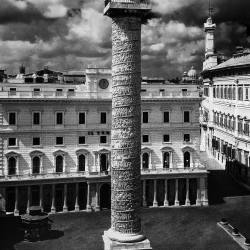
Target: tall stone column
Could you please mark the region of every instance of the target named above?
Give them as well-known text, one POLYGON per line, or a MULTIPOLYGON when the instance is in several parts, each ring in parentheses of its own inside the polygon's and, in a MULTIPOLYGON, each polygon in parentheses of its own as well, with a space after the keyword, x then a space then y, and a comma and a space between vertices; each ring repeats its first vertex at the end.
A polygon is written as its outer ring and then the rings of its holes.
POLYGON ((141 1, 136 0, 126 1, 118 1, 111 0, 105 2, 106 5, 104 13, 112 18, 112 82, 113 86, 112 91, 112 121, 111 142, 112 146, 111 157, 111 228, 103 235, 105 250, 116 249, 151 249, 149 242, 142 233, 139 212, 141 201, 140 159, 141 143, 141 101, 140 97, 141 85, 141 26, 143 15, 150 10, 149 6, 141 1))

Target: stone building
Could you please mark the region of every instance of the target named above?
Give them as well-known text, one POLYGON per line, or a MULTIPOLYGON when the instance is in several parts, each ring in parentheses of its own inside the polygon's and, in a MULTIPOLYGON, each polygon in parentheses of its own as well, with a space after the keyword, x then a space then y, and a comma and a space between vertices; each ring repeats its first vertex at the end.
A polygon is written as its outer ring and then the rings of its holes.
MULTIPOLYGON (((86 69, 85 73, 79 72, 64 73, 49 71, 46 67, 46 72, 23 75, 5 82, 1 83, 0 104, 0 191, 6 199, 6 211, 18 214, 25 213, 31 205, 41 205, 45 211, 52 213, 83 210, 90 211, 97 211, 110 207, 110 142, 111 120, 111 69, 91 67, 86 69), (27 79, 32 75, 32 81, 27 79)), ((142 194, 142 202, 144 206, 173 206, 208 205, 207 194, 207 171, 200 163, 199 159, 200 137, 199 114, 199 106, 201 99, 197 85, 184 83, 175 85, 160 79, 153 79, 145 78, 142 82, 141 96, 142 100, 142 146, 141 150, 142 194)))
POLYGON ((250 105, 249 97, 250 85, 249 81, 250 65, 250 50, 238 47, 235 54, 230 59, 220 63, 217 56, 214 52, 214 36, 215 26, 212 22, 211 16, 205 26, 206 37, 209 36, 210 38, 209 42, 206 41, 206 53, 204 66, 202 74, 203 76, 203 84, 204 100, 201 106, 201 150, 206 151, 224 166, 229 161, 235 161, 239 167, 239 172, 243 166, 245 178, 246 177, 250 164, 249 151, 250 153, 250 135, 249 131, 250 121, 250 105))

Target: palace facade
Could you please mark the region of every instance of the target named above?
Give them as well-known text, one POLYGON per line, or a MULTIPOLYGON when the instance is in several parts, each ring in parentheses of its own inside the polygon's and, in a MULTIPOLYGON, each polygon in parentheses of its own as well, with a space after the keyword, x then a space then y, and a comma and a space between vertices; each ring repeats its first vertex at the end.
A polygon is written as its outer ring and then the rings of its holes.
MULTIPOLYGON (((84 71, 75 71, 64 73, 53 71, 46 68, 31 74, 25 74, 24 68, 20 69, 20 74, 12 78, 5 78, 1 84, 0 100, 0 191, 6 199, 6 211, 17 215, 27 212, 30 206, 39 205, 46 211, 51 213, 83 210, 88 211, 97 211, 110 207, 110 176, 111 148, 110 144, 111 124, 111 91, 112 85, 110 69, 93 67, 89 67, 84 71)), ((142 119, 141 177, 142 193, 142 205, 151 207, 165 206, 208 206, 207 189, 207 172, 199 159, 200 140, 199 107, 201 100, 199 86, 192 81, 184 81, 179 84, 172 84, 162 79, 143 78, 141 91, 142 105, 141 115, 142 119)))
POLYGON ((250 122, 250 50, 237 47, 236 52, 228 61, 221 62, 215 52, 214 43, 214 33, 216 25, 214 25, 210 16, 205 26, 206 38, 206 48, 205 61, 203 65, 203 85, 204 99, 201 106, 201 150, 207 152, 224 166, 234 165, 236 171, 246 182, 250 173, 249 169, 250 163, 250 134, 249 130, 250 122))

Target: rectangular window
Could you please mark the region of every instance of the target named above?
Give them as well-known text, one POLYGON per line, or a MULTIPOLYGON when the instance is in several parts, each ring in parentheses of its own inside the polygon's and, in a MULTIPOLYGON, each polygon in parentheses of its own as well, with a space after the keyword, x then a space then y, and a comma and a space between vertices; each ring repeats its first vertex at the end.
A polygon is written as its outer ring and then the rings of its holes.
POLYGON ((164 114, 164 123, 169 123, 169 122, 170 118, 169 120, 170 116, 168 111, 165 111, 164 114))
POLYGON ((16 88, 10 88, 10 95, 16 95, 16 88))
POLYGON ((56 125, 63 125, 63 112, 56 112, 56 125))
POLYGON ((186 142, 190 142, 190 134, 184 134, 184 141, 186 142))
POLYGON ((143 123, 148 123, 148 112, 143 112, 143 123))
POLYGON ((10 112, 9 115, 8 120, 9 118, 9 125, 15 126, 16 124, 16 112, 10 112))
POLYGON ((85 112, 80 112, 79 115, 79 124, 82 125, 86 123, 86 118, 85 120, 86 116, 85 118, 85 112))
POLYGON ((170 135, 169 134, 165 134, 164 136, 163 134, 163 142, 170 142, 170 135))
POLYGON ((106 144, 107 142, 107 136, 100 136, 100 144, 106 144))
POLYGON ((40 146, 40 137, 33 137, 33 146, 40 146))
POLYGON ((86 140, 85 141, 85 136, 79 136, 78 141, 79 145, 84 144, 85 144, 86 140))
POLYGON ((33 90, 34 96, 39 96, 40 94, 40 88, 34 88, 33 90))
POLYGON ((148 143, 149 141, 149 135, 143 135, 142 138, 142 142, 144 143, 148 143))
POLYGON ((63 137, 56 137, 56 145, 63 145, 64 143, 63 137))
POLYGON ((107 120, 106 122, 106 112, 101 112, 100 115, 100 123, 102 124, 106 124, 107 120))
POLYGON ((40 125, 40 112, 33 112, 33 125, 40 125))
POLYGON ((187 89, 182 89, 182 96, 188 96, 188 92, 187 89))
POLYGON ((8 138, 8 146, 17 146, 17 139, 15 138, 8 138))
POLYGON ((62 96, 63 92, 63 89, 56 89, 56 96, 62 96))
POLYGON ((188 111, 184 111, 184 121, 185 123, 189 123, 190 121, 190 112, 188 111))
POLYGON ((70 95, 74 95, 75 91, 75 89, 68 89, 68 94, 70 95))

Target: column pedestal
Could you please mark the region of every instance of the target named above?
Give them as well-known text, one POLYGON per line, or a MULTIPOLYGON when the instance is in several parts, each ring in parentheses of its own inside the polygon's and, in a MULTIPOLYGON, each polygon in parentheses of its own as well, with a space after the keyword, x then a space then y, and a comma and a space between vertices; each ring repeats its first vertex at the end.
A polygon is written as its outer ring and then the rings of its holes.
POLYGON ((90 203, 90 183, 87 183, 88 187, 87 185, 87 199, 86 210, 87 212, 91 212, 92 211, 90 203))
MULTIPOLYGON (((143 236, 142 240, 134 242, 121 242, 114 240, 109 237, 110 231, 105 231, 103 236, 104 246, 104 250, 152 250, 152 248, 148 239, 145 239, 143 236)), ((127 237, 129 236, 125 235, 123 236, 127 237)), ((131 234, 132 238, 134 237, 131 234)))
POLYGON ((157 196, 157 180, 154 180, 154 194, 153 207, 158 207, 157 196))
POLYGON ((180 204, 178 194, 178 179, 176 179, 175 186, 175 206, 179 206, 180 204))

